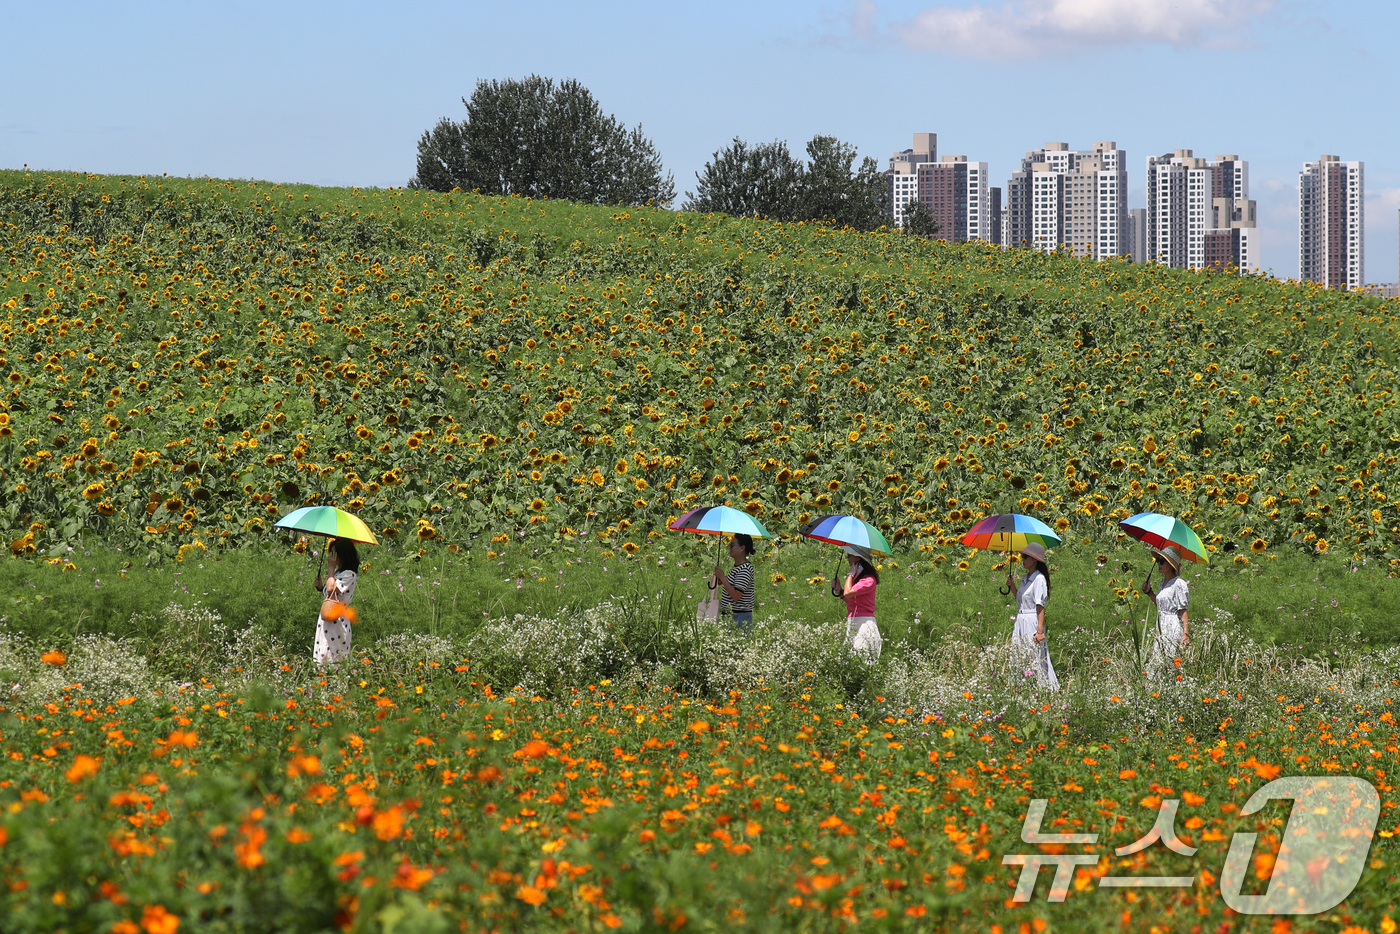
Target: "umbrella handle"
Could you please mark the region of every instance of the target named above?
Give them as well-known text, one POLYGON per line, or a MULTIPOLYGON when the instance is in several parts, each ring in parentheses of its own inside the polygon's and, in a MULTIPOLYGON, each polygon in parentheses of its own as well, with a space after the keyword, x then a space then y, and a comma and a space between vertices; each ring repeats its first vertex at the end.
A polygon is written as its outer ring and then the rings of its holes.
POLYGON ((999 587, 999 593, 1004 596, 1009 596, 1012 592, 1009 587, 999 587))

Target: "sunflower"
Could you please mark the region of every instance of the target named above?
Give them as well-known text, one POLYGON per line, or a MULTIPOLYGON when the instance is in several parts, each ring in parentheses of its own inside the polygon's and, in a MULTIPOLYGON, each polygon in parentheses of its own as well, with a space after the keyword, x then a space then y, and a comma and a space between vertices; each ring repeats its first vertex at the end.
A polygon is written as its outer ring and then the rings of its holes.
POLYGON ((1253 553, 1257 554, 1261 553, 1267 549, 1268 544, 1263 538, 1257 538, 1250 544, 1250 549, 1253 553))
POLYGON ((1064 532, 1070 527, 1070 523, 1068 519, 1060 516, 1054 523, 1055 527, 1058 532, 1064 532))
POLYGON ((356 433, 357 437, 361 440, 370 440, 373 436, 373 431, 367 427, 363 425, 357 428, 356 433))
POLYGON ((1316 541, 1315 548, 1318 553, 1327 553, 1330 546, 1326 538, 1321 538, 1316 541))
POLYGON ((622 544, 621 549, 630 555, 635 554, 639 549, 638 545, 630 541, 622 544))
POLYGON ((957 564, 958 569, 965 571, 969 569, 970 565, 966 560, 962 560, 957 564))
POLYGON ((933 469, 937 472, 941 472, 945 470, 949 467, 949 460, 945 457, 940 457, 934 462, 933 469))
POLYGON ((837 492, 841 486, 841 482, 838 480, 830 480, 827 485, 827 490, 830 492, 837 492))
POLYGON ((530 507, 531 511, 540 512, 546 508, 546 504, 544 500, 538 498, 531 500, 530 507))
POLYGON ((421 438, 416 435, 413 435, 406 439, 405 443, 408 448, 412 450, 415 450, 421 446, 421 438))
POLYGON ((540 470, 535 470, 531 472, 530 477, 532 481, 539 482, 542 478, 542 474, 540 470))
POLYGON ((105 491, 104 483, 96 482, 89 485, 84 489, 83 494, 84 498, 90 501, 101 498, 105 491))

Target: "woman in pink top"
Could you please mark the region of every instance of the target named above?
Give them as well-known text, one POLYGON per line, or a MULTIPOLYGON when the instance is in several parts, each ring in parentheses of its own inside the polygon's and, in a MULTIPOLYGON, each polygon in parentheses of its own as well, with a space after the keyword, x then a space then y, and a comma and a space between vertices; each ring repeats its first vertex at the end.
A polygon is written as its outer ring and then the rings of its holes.
POLYGON ((848 558, 849 572, 843 583, 833 582, 832 594, 845 600, 848 609, 846 639, 846 645, 863 657, 868 664, 874 664, 881 652, 882 640, 875 617, 875 600, 879 577, 873 565, 873 554, 860 546, 845 546, 844 550, 848 558))

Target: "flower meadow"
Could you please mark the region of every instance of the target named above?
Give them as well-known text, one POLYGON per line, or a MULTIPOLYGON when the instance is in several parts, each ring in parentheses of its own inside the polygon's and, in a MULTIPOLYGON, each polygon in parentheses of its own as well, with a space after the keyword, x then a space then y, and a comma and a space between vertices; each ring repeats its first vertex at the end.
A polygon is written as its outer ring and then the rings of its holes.
POLYGON ((1060 930, 1391 932, 1399 915, 1395 872, 1396 652, 1355 654, 1330 667, 1229 638, 1228 612, 1217 609, 1181 662, 1147 679, 1124 676, 1133 661, 1109 638, 1095 645, 1102 665, 1067 678, 1061 692, 1040 693, 1000 648, 950 640, 929 651, 891 649, 874 669, 833 649, 838 634, 773 620, 747 641, 720 627, 697 628, 691 657, 674 644, 649 661, 640 648, 645 632, 606 625, 624 615, 609 605, 566 617, 494 619, 465 641, 401 633, 360 648, 351 664, 325 672, 254 632, 234 632, 206 609, 170 606, 164 614, 175 629, 222 646, 203 675, 152 668, 131 641, 81 642, 70 652, 40 649, 18 634, 0 634, 0 666, 11 685, 0 715, 0 904, 10 931, 635 930, 843 930, 854 928, 1008 932, 1060 930), (1277 855, 1287 804, 1244 818, 1238 812, 1255 788, 1282 774, 1355 775, 1372 782, 1383 799, 1379 831, 1357 890, 1325 915, 1280 919, 1234 915, 1218 893, 1223 858, 1234 831, 1259 833, 1246 891, 1263 891, 1277 855), (1030 799, 1048 799, 1045 827, 1100 833, 1099 859, 1076 868, 1066 901, 1046 902, 1048 871, 1029 902, 1013 898, 1020 869, 1002 864, 1004 854, 1066 851, 1065 845, 1027 846, 1019 838, 1030 799), (1178 856, 1158 846, 1121 858, 1110 853, 1148 833, 1164 798, 1181 801, 1176 833, 1197 854, 1178 856), (1194 874, 1191 889, 1099 891, 1103 876, 1194 874))
POLYGON ((266 545, 274 521, 295 505, 330 502, 357 513, 397 548, 531 549, 585 539, 637 552, 683 508, 722 501, 745 508, 782 535, 821 511, 858 511, 885 529, 898 548, 930 564, 958 557, 957 535, 982 515, 1013 510, 1037 515, 1082 543, 1113 539, 1116 520, 1147 509, 1179 515, 1242 564, 1285 550, 1394 562, 1394 477, 1400 442, 1394 386, 1395 303, 1295 284, 920 240, 899 235, 644 209, 626 211, 460 193, 315 189, 257 183, 9 172, 0 175, 0 323, 5 391, 0 400, 0 512, 13 554, 57 554, 87 536, 156 558, 266 545))
POLYGON ((1399 650, 1391 645, 1400 421, 1395 404, 1396 303, 1302 285, 752 219, 448 193, 0 171, 0 520, 9 549, 0 582, 0 929, 14 932, 808 930, 1306 932, 1395 933, 1399 650), (1269 779, 1296 774, 1364 777, 1381 795, 1381 819, 1358 887, 1335 910, 1296 919, 1238 916, 1221 900, 1220 871, 1234 832, 1257 833, 1245 891, 1263 892, 1278 856, 1286 805, 1242 816, 1243 802, 1269 779), (1004 558, 969 553, 956 538, 979 517, 1008 510, 1033 514, 1060 530, 1050 634, 1062 690, 1045 693, 1010 646, 985 572, 1004 572, 1004 558), (321 543, 273 531, 280 516, 309 503, 357 512, 382 539, 361 568, 352 659, 327 671, 310 665, 311 579, 321 543), (1191 641, 1176 659, 1151 659, 1119 519, 1146 509, 1179 515, 1203 534, 1213 563, 1192 568, 1191 641), (748 510, 778 536, 761 548, 758 626, 750 639, 693 615, 705 560, 664 526, 684 509, 719 501, 748 510), (792 535, 802 521, 833 510, 858 513, 884 529, 896 554, 881 564, 883 653, 874 665, 843 650, 844 622, 825 593, 830 556, 792 535), (1074 871, 1065 901, 1047 902, 1049 869, 1025 902, 1005 854, 1099 853, 1074 871), (1149 832, 1164 801, 1180 801, 1176 832, 1195 857, 1153 846, 1122 858, 1112 852, 1149 832), (1098 832, 1098 847, 1020 841, 1030 802, 1043 799, 1046 832, 1098 832), (1193 874, 1185 889, 1100 889, 1108 876, 1193 874))

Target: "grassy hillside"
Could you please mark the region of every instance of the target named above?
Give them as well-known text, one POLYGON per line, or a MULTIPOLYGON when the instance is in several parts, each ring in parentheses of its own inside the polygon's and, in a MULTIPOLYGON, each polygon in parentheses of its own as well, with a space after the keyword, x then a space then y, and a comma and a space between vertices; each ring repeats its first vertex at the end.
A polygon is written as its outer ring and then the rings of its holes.
POLYGON ((1180 515, 1240 563, 1279 551, 1340 552, 1397 567, 1395 491, 1400 422, 1394 403, 1397 304, 1294 284, 1044 255, 728 217, 394 190, 323 189, 262 183, 0 172, 0 369, 6 377, 0 438, 0 520, 13 553, 61 555, 80 539, 155 558, 278 542, 268 531, 279 515, 303 503, 334 503, 357 512, 401 548, 536 549, 585 538, 630 551, 645 547, 682 508, 719 501, 747 507, 777 533, 792 533, 805 517, 841 508, 885 527, 907 562, 958 561, 957 535, 979 516, 1015 509, 1064 528, 1068 546, 1098 550, 1116 537, 1115 520, 1146 509, 1180 515))

